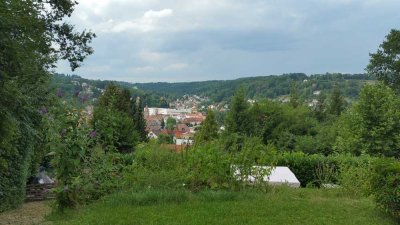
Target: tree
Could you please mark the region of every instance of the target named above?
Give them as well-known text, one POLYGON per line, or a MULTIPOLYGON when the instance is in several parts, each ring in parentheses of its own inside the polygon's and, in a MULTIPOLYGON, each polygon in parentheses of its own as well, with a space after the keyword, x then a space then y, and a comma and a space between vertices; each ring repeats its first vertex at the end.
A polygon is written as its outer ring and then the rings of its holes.
POLYGON ((147 139, 146 125, 146 121, 144 118, 143 111, 143 107, 142 102, 140 97, 139 97, 136 102, 135 107, 135 112, 134 119, 135 129, 139 136, 141 141, 146 141, 147 139))
POLYGON ((333 91, 333 92, 329 99, 328 112, 328 113, 332 115, 339 116, 345 108, 345 101, 338 86, 336 84, 333 91))
POLYGON ((120 91, 118 87, 113 83, 109 84, 111 85, 106 86, 104 93, 99 99, 98 104, 98 106, 105 107, 115 107, 118 101, 119 91, 120 91))
POLYGON ((291 86, 290 95, 290 105, 295 108, 299 106, 300 104, 301 106, 301 102, 299 96, 300 98, 299 89, 297 83, 293 82, 292 82, 291 86))
POLYGON ((336 150, 343 152, 350 152, 356 155, 364 153, 377 156, 389 156, 400 157, 400 101, 393 90, 383 84, 365 86, 361 92, 359 101, 355 103, 349 112, 343 115, 340 121, 340 128, 337 140, 335 146, 336 150))
POLYGON ((383 82, 390 87, 396 89, 398 92, 400 88, 400 30, 392 29, 383 42, 379 47, 376 53, 370 54, 370 62, 366 69, 368 73, 375 76, 379 80, 383 82))
POLYGON ((99 99, 98 105, 96 105, 94 109, 92 122, 94 130, 98 133, 99 139, 104 149, 108 151, 131 152, 140 138, 140 134, 137 131, 137 126, 140 126, 134 121, 139 115, 138 113, 132 114, 138 110, 135 110, 136 104, 132 103, 129 91, 124 90, 112 83, 106 89, 103 95, 99 99))
POLYGON ((164 129, 165 127, 165 123, 164 119, 161 119, 161 123, 160 121, 161 125, 161 129, 164 129))
POLYGON ((173 130, 176 124, 176 120, 174 118, 170 117, 168 118, 167 119, 166 124, 166 128, 169 130, 173 130))
POLYGON ((246 133, 247 119, 247 111, 249 107, 245 97, 245 92, 243 88, 239 88, 236 92, 232 99, 229 112, 227 114, 225 122, 226 130, 229 133, 242 133, 242 134, 246 133))
POLYGON ((169 105, 165 98, 163 97, 161 97, 160 100, 160 107, 163 108, 168 108, 169 106, 169 105))
POLYGON ((158 135, 157 142, 160 144, 171 144, 175 143, 173 141, 173 136, 171 135, 160 133, 162 134, 158 135))
POLYGON ((125 112, 130 115, 132 115, 134 114, 133 110, 134 106, 133 107, 134 103, 132 100, 132 98, 129 90, 125 88, 121 91, 118 101, 117 106, 117 107, 119 111, 125 112))
POLYGON ((326 117, 327 109, 325 108, 327 108, 325 103, 326 97, 322 92, 318 97, 317 102, 317 103, 313 109, 314 115, 318 121, 324 121, 326 117))
POLYGON ((95 36, 92 32, 76 32, 72 25, 63 21, 64 17, 70 17, 77 2, 69 0, 46 0, 42 1, 36 0, 17 1, 11 0, 2 0, 0 4, 1 25, 0 30, 0 122, 0 180, 1 190, 0 201, 0 211, 16 206, 23 202, 25 194, 25 187, 32 156, 44 137, 40 109, 48 105, 49 94, 50 68, 54 68, 59 60, 68 60, 72 70, 76 69, 87 56, 93 53, 93 49, 88 45, 95 36))
POLYGON ((218 125, 216 121, 215 115, 213 111, 209 109, 206 118, 202 124, 200 130, 196 134, 195 139, 195 143, 196 145, 202 143, 211 141, 218 138, 218 129, 219 131, 218 125))

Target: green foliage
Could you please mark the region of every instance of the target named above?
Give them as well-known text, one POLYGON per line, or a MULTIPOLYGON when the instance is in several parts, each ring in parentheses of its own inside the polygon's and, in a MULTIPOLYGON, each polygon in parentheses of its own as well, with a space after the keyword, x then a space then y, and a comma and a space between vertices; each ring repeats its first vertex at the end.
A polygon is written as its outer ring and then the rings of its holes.
POLYGON ((300 99, 299 92, 299 88, 297 84, 293 82, 291 85, 290 96, 290 100, 289 102, 292 107, 295 108, 301 105, 302 104, 300 99))
POLYGON ((82 166, 82 173, 75 178, 75 184, 78 190, 78 204, 86 204, 99 199, 104 196, 115 192, 122 189, 124 183, 123 176, 123 172, 126 166, 131 164, 133 162, 132 155, 116 153, 106 154, 103 153, 100 146, 96 149, 92 149, 91 155, 86 156, 82 166))
POLYGON ((144 118, 143 107, 141 98, 138 98, 136 102, 136 104, 134 104, 134 113, 133 117, 134 125, 135 130, 139 136, 140 140, 143 141, 147 141, 146 122, 146 121, 144 118))
POLYGON ((15 207, 23 202, 25 195, 25 185, 30 172, 33 173, 43 151, 34 152, 42 147, 45 130, 41 109, 47 107, 50 92, 48 86, 50 79, 49 68, 54 67, 59 59, 68 60, 72 69, 76 69, 86 56, 93 53, 93 49, 88 46, 95 35, 90 32, 76 32, 73 26, 63 21, 64 17, 70 16, 76 3, 68 0, 50 2, 34 0, 24 1, 14 1, 6 0, 0 2, 0 13, 1 17, 0 36, 0 87, 0 185, 0 211, 15 207))
POLYGON ((343 189, 345 193, 351 196, 360 197, 364 196, 365 197, 371 195, 371 179, 374 174, 373 167, 376 160, 375 158, 370 158, 363 156, 365 160, 358 160, 358 163, 349 163, 345 161, 340 163, 340 168, 338 180, 341 188, 343 189))
POLYGON ((86 154, 87 154, 89 142, 89 135, 90 130, 80 119, 80 114, 75 110, 67 111, 64 119, 63 127, 60 131, 57 146, 56 155, 54 161, 54 167, 55 165, 58 184, 57 193, 57 203, 60 210, 71 207, 75 207, 78 203, 79 199, 78 200, 79 187, 77 179, 82 171, 82 163, 86 154))
POLYGON ((160 133, 158 136, 157 141, 160 144, 173 144, 173 137, 172 135, 160 133))
POLYGON ((212 110, 208 110, 207 116, 205 120, 203 122, 199 131, 196 133, 195 138, 195 143, 196 145, 200 144, 204 142, 208 142, 214 140, 218 138, 218 132, 219 128, 215 118, 215 114, 212 110))
POLYGON ((121 112, 116 111, 108 108, 96 108, 94 114, 93 121, 92 121, 94 129, 99 137, 99 140, 105 150, 109 152, 115 151, 124 152, 131 152, 136 144, 139 140, 139 136, 136 132, 133 119, 126 114, 121 112))
POLYGON ((386 39, 380 46, 376 53, 370 54, 370 62, 367 68, 368 73, 374 76, 379 80, 384 82, 387 85, 397 90, 398 91, 400 87, 400 61, 399 57, 400 51, 400 31, 398 30, 392 29, 388 35, 387 34, 386 39))
POLYGON ((351 110, 340 119, 339 123, 341 128, 339 132, 335 147, 339 152, 349 152, 356 155, 363 153, 378 156, 399 156, 400 140, 400 111, 399 109, 400 101, 392 90, 386 86, 379 84, 377 85, 367 85, 360 94, 360 100, 354 104, 351 110))
MULTIPOLYGON (((242 177, 259 175, 260 177, 268 174, 269 170, 262 173, 255 173, 252 166, 259 165, 273 165, 276 149, 272 146, 265 146, 259 138, 245 138, 244 143, 240 152, 232 152, 226 151, 218 141, 207 142, 203 144, 192 147, 183 152, 179 153, 166 149, 154 142, 140 145, 135 154, 135 159, 133 164, 124 173, 124 177, 127 187, 136 190, 143 190, 155 188, 170 189, 180 189, 184 188, 194 191, 198 191, 206 188, 217 189, 224 189, 240 187, 249 185, 247 182, 242 182, 233 175, 236 169, 240 169, 242 177)), ((253 185, 257 186, 265 185, 265 181, 259 182, 253 185)))
MULTIPOLYGON (((277 166, 288 166, 296 176, 300 182, 302 187, 309 185, 314 186, 319 186, 323 183, 329 182, 330 183, 340 183, 340 179, 346 179, 346 177, 340 177, 341 170, 346 171, 354 167, 361 167, 365 165, 369 165, 374 158, 368 156, 360 157, 355 157, 344 155, 334 155, 326 156, 318 154, 309 155, 301 152, 285 152, 277 155, 276 160, 277 166), (329 179, 325 178, 329 177, 329 179)), ((360 184, 363 180, 358 180, 360 184)))
POLYGON ((266 100, 258 104, 254 104, 250 109, 248 119, 250 125, 247 129, 248 136, 257 136, 262 137, 265 144, 269 143, 275 145, 279 151, 291 151, 305 147, 308 149, 300 149, 303 151, 315 151, 312 148, 313 137, 317 134, 317 127, 318 121, 314 118, 311 110, 304 106, 299 106, 295 108, 289 105, 266 100))
POLYGON ((375 200, 379 207, 380 207, 398 219, 400 218, 400 161, 393 159, 383 159, 378 160, 373 168, 374 173, 371 182, 371 187, 375 200))
POLYGON ((168 117, 166 123, 166 128, 169 130, 174 130, 176 124, 176 120, 174 118, 170 117, 168 117))
POLYGON ((124 174, 124 179, 128 188, 135 190, 145 190, 151 188, 176 189, 184 188, 185 178, 186 175, 182 155, 159 146, 158 144, 150 142, 150 143, 138 146, 138 148, 135 152, 135 159, 133 164, 127 168, 124 174))
POLYGON ((289 96, 294 83, 297 86, 298 98, 310 100, 314 98, 313 91, 320 90, 324 93, 331 93, 336 83, 346 98, 355 99, 358 95, 359 91, 367 81, 372 83, 375 79, 370 77, 365 74, 328 74, 317 74, 308 76, 304 74, 288 74, 265 76, 240 78, 235 80, 213 81, 193 82, 171 83, 164 83, 160 82, 154 83, 139 83, 131 85, 142 91, 147 91, 161 95, 166 95, 173 96, 175 99, 186 94, 192 95, 205 96, 209 97, 212 101, 221 102, 229 102, 231 98, 239 87, 243 87, 246 93, 246 97, 250 99, 277 99, 282 96, 289 96))
POLYGON ((247 124, 247 111, 249 107, 249 106, 246 99, 245 92, 244 88, 239 88, 241 89, 238 89, 233 97, 230 105, 230 109, 226 117, 225 124, 226 128, 226 132, 231 133, 236 133, 245 134, 247 130, 246 128, 247 124))
POLYGON ((368 198, 356 199, 341 195, 339 191, 335 190, 300 188, 302 189, 275 188, 271 191, 266 193, 254 191, 215 191, 205 190, 198 193, 191 193, 179 190, 175 191, 167 190, 151 190, 140 192, 123 192, 112 195, 82 210, 72 211, 65 215, 51 215, 52 224, 62 225, 114 224, 161 225, 165 224, 186 225, 213 224, 225 225, 240 224, 265 225, 274 225, 278 224, 293 225, 303 224, 312 225, 394 225, 398 223, 384 214, 377 212, 373 202, 368 198))
POLYGON ((114 191, 122 186, 122 174, 123 168, 133 162, 131 155, 121 155, 117 153, 106 153, 101 145, 96 145, 96 139, 100 137, 91 129, 84 116, 84 113, 75 109, 57 108, 61 113, 50 111, 53 115, 54 122, 49 133, 53 134, 48 136, 49 140, 49 148, 55 152, 55 156, 53 163, 58 184, 56 191, 57 197, 57 207, 62 211, 66 208, 73 208, 79 205, 88 203, 114 191))
POLYGON ((230 187, 233 179, 231 171, 231 155, 224 151, 215 144, 217 143, 206 143, 193 149, 189 149, 186 153, 185 158, 187 161, 187 167, 188 185, 191 190, 197 191, 206 187, 216 189, 226 188, 230 187))
POLYGON ((177 190, 171 191, 173 190, 153 189, 149 189, 147 190, 143 190, 139 192, 119 192, 105 198, 104 201, 108 201, 110 205, 114 205, 116 207, 121 207, 122 205, 127 206, 147 206, 163 204, 169 204, 173 203, 177 204, 189 201, 190 196, 190 192, 183 190, 177 190))
POLYGON ((164 119, 161 119, 161 126, 160 124, 161 128, 161 129, 165 129, 165 123, 164 119))
POLYGON ((328 113, 335 116, 339 116, 344 110, 346 105, 346 103, 344 99, 338 86, 334 86, 336 87, 333 90, 333 92, 330 97, 327 111, 328 113))
POLYGON ((160 93, 138 89, 134 84, 126 82, 116 81, 98 80, 94 80, 86 79, 76 75, 71 75, 57 74, 57 73, 53 75, 53 79, 51 85, 55 89, 59 90, 66 99, 70 99, 78 92, 82 93, 85 89, 83 88, 81 84, 86 83, 91 89, 92 93, 84 93, 89 96, 88 102, 92 103, 102 96, 102 90, 106 89, 106 87, 113 84, 125 90, 129 91, 130 95, 134 96, 134 99, 139 96, 142 101, 144 106, 165 108, 169 107, 168 101, 172 101, 175 97, 174 98, 169 95, 165 95, 165 93, 160 93))
POLYGON ((92 123, 95 131, 99 134, 99 140, 105 149, 109 151, 129 152, 133 151, 135 145, 140 141, 145 141, 147 138, 145 130, 145 122, 143 116, 142 108, 140 99, 136 102, 132 101, 129 91, 120 88, 113 84, 110 84, 107 88, 103 96, 99 100, 98 104, 94 110, 92 123))

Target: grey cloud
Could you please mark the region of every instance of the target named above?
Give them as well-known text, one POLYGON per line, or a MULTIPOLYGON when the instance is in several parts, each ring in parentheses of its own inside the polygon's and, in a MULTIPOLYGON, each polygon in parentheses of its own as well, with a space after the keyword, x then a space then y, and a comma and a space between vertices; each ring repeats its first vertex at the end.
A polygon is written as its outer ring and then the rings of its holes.
MULTIPOLYGON (((80 28, 91 28, 99 34, 93 45, 96 53, 89 57, 82 68, 76 72, 84 77, 123 80, 135 82, 204 80, 211 79, 227 79, 245 76, 276 74, 292 72, 320 73, 327 72, 362 72, 368 62, 368 53, 376 49, 391 28, 399 28, 400 15, 397 11, 400 7, 400 1, 394 0, 284 0, 280 1, 268 0, 222 0, 218 1, 204 0, 196 1, 180 0, 176 1, 170 0, 84 0, 70 21, 80 28), (148 10, 159 11, 170 8, 173 12, 168 18, 162 18, 155 29, 145 32, 129 29, 117 33, 101 30, 101 25, 107 24, 111 20, 115 23, 139 20, 148 10)), ((60 66, 58 71, 70 73, 65 66, 60 66)))

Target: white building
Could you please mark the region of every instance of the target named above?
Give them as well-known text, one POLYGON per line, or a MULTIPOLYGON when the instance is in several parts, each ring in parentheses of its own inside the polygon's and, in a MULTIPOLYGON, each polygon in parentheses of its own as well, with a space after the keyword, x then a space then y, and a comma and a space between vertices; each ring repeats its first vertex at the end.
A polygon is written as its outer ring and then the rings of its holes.
POLYGON ((150 117, 151 116, 156 115, 170 116, 171 117, 179 116, 182 114, 188 114, 192 113, 192 109, 179 109, 161 108, 148 108, 150 117))

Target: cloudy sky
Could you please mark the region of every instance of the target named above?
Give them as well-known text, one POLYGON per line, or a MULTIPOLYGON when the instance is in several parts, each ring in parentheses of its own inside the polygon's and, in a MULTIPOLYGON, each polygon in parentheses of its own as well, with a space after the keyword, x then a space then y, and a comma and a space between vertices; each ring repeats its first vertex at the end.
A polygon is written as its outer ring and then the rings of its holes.
MULTIPOLYGON (((95 53, 86 60, 83 66, 73 73, 92 79, 120 80, 132 82, 183 81, 221 79, 299 72, 310 74, 330 72, 357 73, 363 72, 369 58, 368 54, 375 51, 391 28, 400 29, 400 0, 209 0, 80 0, 75 12, 70 21, 79 29, 89 28, 99 36, 93 42, 95 53)), ((72 74, 65 63, 60 63, 57 72, 72 74)))

